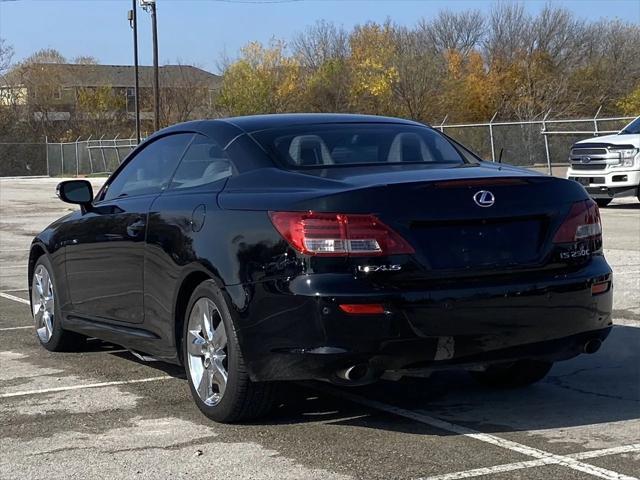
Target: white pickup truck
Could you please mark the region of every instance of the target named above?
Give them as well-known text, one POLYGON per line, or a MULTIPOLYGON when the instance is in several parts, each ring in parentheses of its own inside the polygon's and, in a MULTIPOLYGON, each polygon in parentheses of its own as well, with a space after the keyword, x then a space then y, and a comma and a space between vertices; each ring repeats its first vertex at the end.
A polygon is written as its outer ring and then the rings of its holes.
POLYGON ((640 200, 640 116, 629 124, 617 134, 591 138, 577 142, 572 146, 569 158, 570 166, 567 172, 567 178, 580 182, 594 199, 600 207, 606 207, 614 197, 635 196, 640 200))

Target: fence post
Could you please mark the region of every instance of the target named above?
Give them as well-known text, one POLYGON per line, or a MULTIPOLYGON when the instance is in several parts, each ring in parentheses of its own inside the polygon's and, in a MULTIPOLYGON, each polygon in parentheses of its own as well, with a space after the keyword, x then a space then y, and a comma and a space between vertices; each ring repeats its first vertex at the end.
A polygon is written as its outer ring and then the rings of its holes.
POLYGON ((75 143, 75 147, 76 165, 76 177, 79 177, 79 152, 78 143, 81 137, 80 136, 76 139, 75 143))
POLYGON ((121 159, 119 150, 117 144, 117 140, 119 136, 119 134, 118 133, 114 139, 113 138, 114 149, 115 149, 118 161, 118 165, 122 164, 121 163, 121 159))
POLYGON ((448 114, 446 114, 439 127, 440 130, 443 134, 444 125, 448 117, 448 114))
POLYGON ((552 173, 552 166, 551 162, 550 155, 548 140, 548 136, 546 130, 546 120, 551 111, 550 109, 543 118, 542 123, 542 132, 544 140, 546 156, 548 171, 548 173, 551 177, 552 173))
POLYGON ((495 152, 494 141, 492 123, 497 115, 497 111, 493 116, 489 122, 489 126, 490 140, 491 149, 492 161, 495 162, 495 152))
POLYGON ((49 155, 48 142, 48 136, 45 136, 45 150, 46 166, 47 176, 50 176, 49 155))
POLYGON ((64 175, 64 153, 63 144, 61 141, 59 145, 60 145, 61 159, 61 173, 63 177, 64 175))
POLYGON ((92 155, 91 150, 90 146, 91 148, 90 142, 92 135, 90 135, 86 141, 87 148, 90 164, 90 173, 92 174, 94 173, 93 168, 92 155))
POLYGON ((594 136, 598 136, 599 133, 598 130, 597 118, 602 108, 602 104, 598 109, 595 115, 593 120, 594 124, 594 136))
POLYGON ((102 140, 104 137, 104 133, 101 138, 99 140, 99 144, 102 157, 103 161, 103 168, 104 168, 103 172, 105 172, 107 171, 106 160, 103 147, 102 140))

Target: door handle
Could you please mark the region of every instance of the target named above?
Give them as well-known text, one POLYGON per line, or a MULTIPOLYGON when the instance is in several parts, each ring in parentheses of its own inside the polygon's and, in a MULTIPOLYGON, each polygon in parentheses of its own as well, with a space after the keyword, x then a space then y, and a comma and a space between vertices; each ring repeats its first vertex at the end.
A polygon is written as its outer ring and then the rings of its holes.
POLYGON ((144 230, 145 226, 145 221, 142 219, 138 219, 133 223, 127 226, 126 231, 127 229, 127 234, 131 237, 136 237, 144 230))

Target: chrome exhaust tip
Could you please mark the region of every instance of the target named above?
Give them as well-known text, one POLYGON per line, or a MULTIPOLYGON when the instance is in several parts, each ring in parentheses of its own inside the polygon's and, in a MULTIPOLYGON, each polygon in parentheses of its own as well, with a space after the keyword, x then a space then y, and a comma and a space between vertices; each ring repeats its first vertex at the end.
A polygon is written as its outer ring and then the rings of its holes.
POLYGON ((583 345, 583 352, 588 354, 592 354, 597 352, 600 348, 603 342, 599 339, 592 339, 588 341, 583 345))
POLYGON ((351 382, 357 382, 365 378, 371 372, 367 364, 356 364, 336 372, 337 377, 351 382))

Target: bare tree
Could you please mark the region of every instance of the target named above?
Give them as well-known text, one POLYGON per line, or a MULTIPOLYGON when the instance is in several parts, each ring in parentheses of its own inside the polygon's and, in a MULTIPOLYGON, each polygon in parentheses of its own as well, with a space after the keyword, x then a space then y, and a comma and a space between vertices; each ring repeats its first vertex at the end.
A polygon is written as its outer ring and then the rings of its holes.
POLYGON ((571 73, 571 99, 578 108, 589 111, 602 105, 607 113, 615 114, 619 112, 615 105, 617 100, 623 97, 639 85, 640 73, 640 28, 636 25, 618 20, 605 20, 585 25, 579 43, 578 61, 571 73))
POLYGON ((444 10, 439 12, 436 18, 430 21, 423 19, 418 23, 418 29, 430 42, 438 51, 443 52, 449 50, 456 50, 466 55, 474 48, 478 45, 484 34, 485 26, 485 21, 481 12, 477 10, 472 10, 460 12, 455 12, 444 10))
POLYGON ((345 59, 349 51, 349 34, 341 27, 337 27, 332 23, 321 20, 314 25, 306 29, 305 32, 297 34, 291 44, 291 48, 294 56, 297 57, 302 67, 314 70, 316 70, 327 61, 345 59))
POLYGON ((45 48, 37 51, 22 61, 23 64, 45 63, 64 64, 68 63, 67 59, 61 54, 58 50, 50 48, 45 48))
POLYGON ((96 57, 88 55, 82 55, 75 57, 73 61, 74 64, 91 65, 96 65, 100 63, 98 59, 96 57))
POLYGON ((14 52, 13 47, 7 43, 4 39, 0 38, 0 76, 4 75, 10 67, 12 60, 14 52))
POLYGON ((21 128, 28 132, 26 135, 35 138, 46 136, 54 140, 61 137, 68 128, 69 113, 65 114, 59 112, 65 100, 62 96, 62 91, 64 71, 62 69, 65 65, 52 65, 60 68, 44 68, 44 64, 67 64, 66 58, 58 51, 54 49, 43 49, 36 52, 11 68, 5 76, 12 85, 12 97, 13 101, 20 112, 21 128))
POLYGON ((161 114, 162 124, 166 125, 209 116, 212 112, 213 89, 210 82, 195 74, 193 66, 184 64, 178 60, 175 75, 172 79, 170 87, 161 88, 161 114))
POLYGON ((561 64, 565 68, 571 67, 579 62, 578 51, 585 28, 584 21, 577 19, 569 10, 546 5, 540 13, 532 22, 530 32, 530 52, 535 50, 545 52, 557 65, 561 64))
POLYGON ((349 107, 348 95, 351 78, 349 36, 348 32, 343 28, 326 21, 320 21, 294 37, 291 46, 292 54, 300 67, 301 89, 304 93, 306 105, 300 107, 313 111, 347 111, 349 107))
POLYGON ((483 44, 485 50, 485 54, 488 59, 500 59, 505 62, 511 61, 520 52, 526 50, 529 42, 531 26, 532 21, 530 15, 526 13, 523 3, 509 3, 499 2, 494 5, 489 15, 487 33, 484 39, 483 44))
POLYGON ((404 28, 398 28, 395 32, 395 47, 394 64, 398 73, 398 79, 394 85, 394 94, 397 99, 401 114, 417 120, 428 121, 436 116, 438 108, 437 98, 440 92, 445 69, 444 57, 433 49, 425 48, 424 38, 419 31, 415 31, 404 28))

